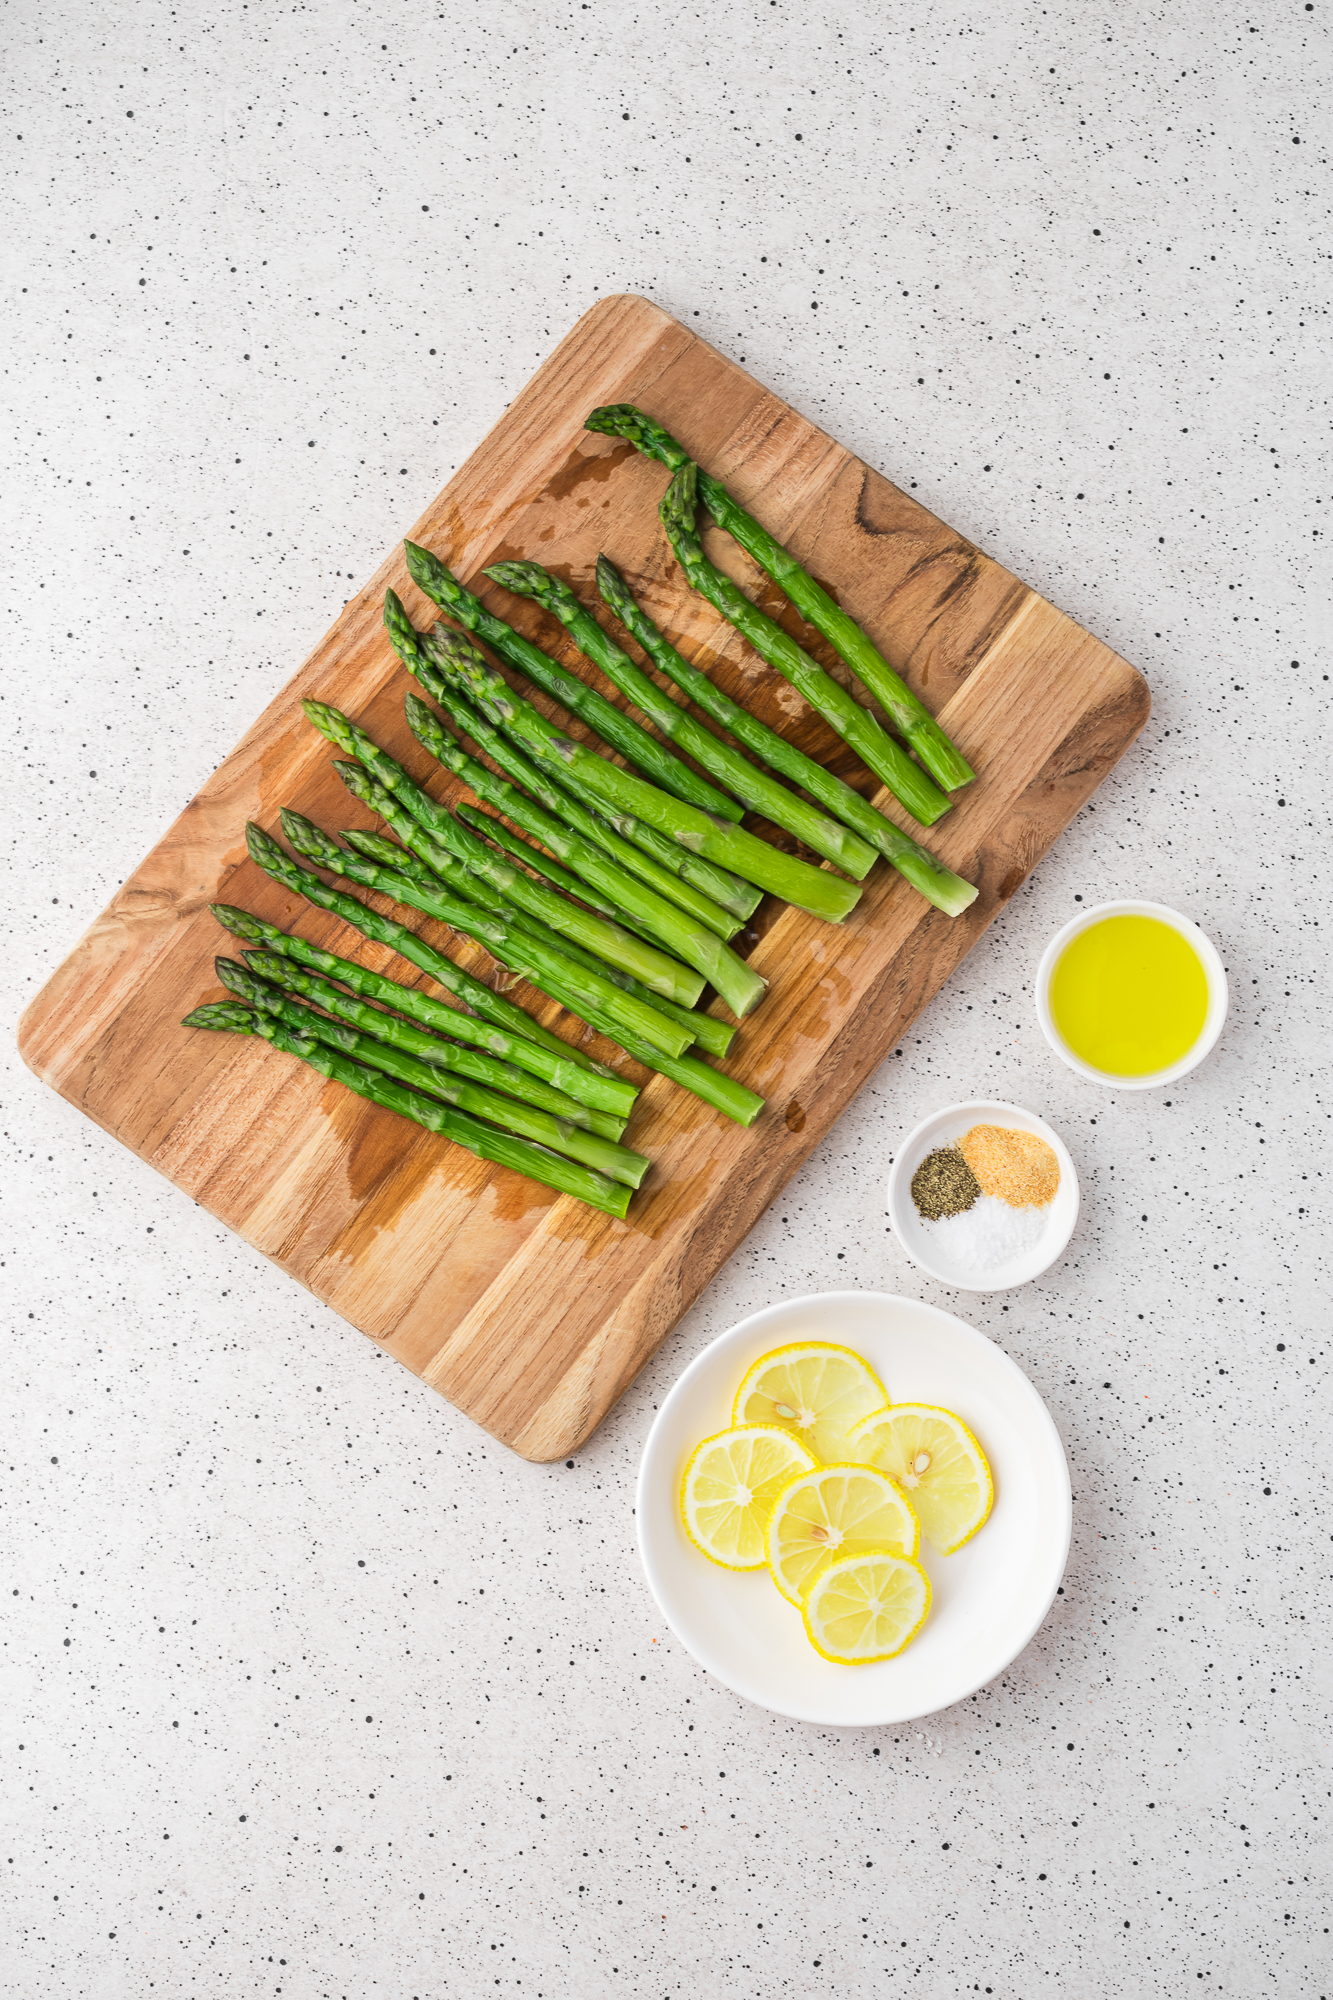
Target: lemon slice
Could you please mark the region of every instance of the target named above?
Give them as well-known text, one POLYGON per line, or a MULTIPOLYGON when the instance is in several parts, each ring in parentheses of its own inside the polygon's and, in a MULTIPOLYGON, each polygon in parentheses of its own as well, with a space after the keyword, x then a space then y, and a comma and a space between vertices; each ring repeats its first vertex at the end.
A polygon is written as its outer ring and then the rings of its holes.
POLYGON ((968 1541, 986 1521, 993 1503, 994 1491, 989 1466, 977 1439, 962 1421, 948 1410, 923 1404, 903 1403, 864 1418, 853 1426, 848 1438, 848 1452, 889 1474, 907 1493, 927 1537, 941 1554, 951 1554, 968 1541))
POLYGON ((906 1558, 916 1558, 920 1530, 911 1506, 889 1476, 869 1465, 843 1464, 799 1472, 785 1483, 775 1499, 766 1537, 766 1562, 781 1593, 798 1606, 818 1567, 831 1555, 847 1555, 887 1549, 906 1558))
POLYGON ((760 1358, 749 1370, 736 1393, 732 1414, 732 1424, 777 1424, 793 1432, 821 1463, 837 1462, 850 1456, 844 1447, 845 1434, 854 1421, 889 1404, 880 1379, 859 1354, 843 1346, 819 1342, 802 1342, 774 1349, 760 1358))
POLYGON ((920 1564, 886 1549, 834 1556, 816 1573, 802 1607, 808 1638, 824 1658, 840 1664, 864 1664, 899 1655, 923 1625, 930 1607, 932 1586, 920 1564))
POLYGON ((702 1441, 691 1456, 682 1479, 681 1514, 690 1540, 713 1562, 734 1570, 760 1569, 765 1563, 765 1530, 776 1496, 797 1472, 813 1469, 815 1461, 798 1440, 780 1427, 756 1425, 732 1428, 702 1441))

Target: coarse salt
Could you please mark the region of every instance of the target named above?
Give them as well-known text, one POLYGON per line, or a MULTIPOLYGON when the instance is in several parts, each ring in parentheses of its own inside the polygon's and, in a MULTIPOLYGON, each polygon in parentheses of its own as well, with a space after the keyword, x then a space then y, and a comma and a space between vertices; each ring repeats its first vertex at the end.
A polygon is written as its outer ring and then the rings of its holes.
POLYGON ((924 1223, 932 1253, 967 1277, 980 1277, 996 1271, 1035 1248, 1044 1234, 1050 1214, 1049 1207, 1017 1209, 992 1196, 983 1194, 963 1213, 924 1223))

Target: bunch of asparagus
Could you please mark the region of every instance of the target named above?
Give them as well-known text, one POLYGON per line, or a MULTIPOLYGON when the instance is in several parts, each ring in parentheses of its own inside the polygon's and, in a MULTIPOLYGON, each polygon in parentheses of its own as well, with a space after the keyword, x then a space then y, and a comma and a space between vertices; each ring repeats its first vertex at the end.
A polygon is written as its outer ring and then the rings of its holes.
MULTIPOLYGON (((453 1007, 228 906, 212 906, 224 928, 262 948, 215 966, 232 999, 195 1009, 186 1025, 259 1036, 363 1096, 500 1163, 622 1218, 650 1163, 620 1142, 637 1092, 622 1077, 566 1042, 395 919, 323 880, 314 868, 434 917, 660 1074, 747 1126, 763 1100, 696 1054, 726 1056, 736 1029, 695 1006, 708 984, 740 1020, 761 1000, 766 984, 730 945, 766 890, 832 922, 845 921, 878 854, 942 910, 957 915, 977 894, 857 793, 728 698, 669 644, 604 556, 596 569, 599 592, 654 665, 727 735, 706 727, 635 663, 564 583, 530 561, 495 564, 486 575, 557 617, 581 651, 659 732, 655 735, 486 608, 429 550, 406 543, 408 569, 421 590, 462 625, 417 633, 394 592, 386 593, 385 624, 400 658, 436 707, 409 693, 405 713, 416 742, 467 785, 479 804, 444 808, 354 721, 326 703, 305 701, 306 716, 345 757, 333 766, 354 797, 378 815, 388 834, 349 829, 336 840, 291 808, 279 815, 294 858, 257 825, 246 828, 249 854, 273 879, 411 961, 456 999, 453 1007), (497 672, 467 632, 579 719, 594 741, 572 739, 497 672), (843 874, 781 851, 740 824, 747 810, 787 832, 843 874), (491 761, 472 754, 436 712, 491 761)), ((673 470, 661 517, 687 577, 807 698, 924 825, 948 811, 949 799, 890 735, 704 556, 694 521, 697 495, 843 654, 941 785, 959 786, 973 774, 931 718, 825 592, 657 426, 627 405, 594 412, 588 427, 627 437, 673 470)))
MULTIPOLYGON (((774 635, 786 636, 709 563, 688 544, 695 526, 691 503, 696 480, 699 498, 714 520, 742 546, 860 679, 945 793, 969 784, 975 773, 927 709, 888 664, 864 632, 792 556, 727 491, 720 481, 695 466, 682 446, 665 429, 631 404, 598 407, 586 420, 587 430, 624 439, 686 481, 672 506, 677 525, 663 518, 689 579, 750 641, 761 655, 793 681, 838 733, 853 741, 840 724, 850 719, 843 704, 816 677, 821 671, 797 648, 778 647, 774 635)), ((884 756, 869 733, 855 746, 878 776, 901 797, 889 771, 903 768, 893 759, 883 771, 873 759, 884 756)), ((931 824, 948 805, 934 806, 928 792, 918 792, 929 816, 916 812, 909 798, 901 800, 923 824, 931 824)))

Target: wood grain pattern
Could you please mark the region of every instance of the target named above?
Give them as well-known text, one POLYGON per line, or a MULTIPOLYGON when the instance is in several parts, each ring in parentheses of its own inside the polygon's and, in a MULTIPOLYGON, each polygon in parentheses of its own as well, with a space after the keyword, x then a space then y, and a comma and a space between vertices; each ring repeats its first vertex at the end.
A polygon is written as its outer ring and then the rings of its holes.
MULTIPOLYGON (((381 630, 382 591, 392 584, 421 624, 429 615, 395 551, 39 994, 21 1024, 20 1047, 34 1071, 519 1453, 537 1460, 568 1455, 584 1439, 1136 735, 1148 716, 1148 689, 1130 666, 669 316, 639 297, 613 297, 586 313, 411 533, 469 581, 502 555, 533 556, 584 588, 603 548, 697 665, 869 794, 873 784, 819 720, 684 584, 656 524, 666 474, 621 443, 583 432, 584 415, 603 401, 641 402, 734 490, 858 618, 936 711, 980 775, 930 839, 947 863, 982 885, 978 903, 956 922, 933 911, 881 863, 848 923, 836 928, 769 901, 756 913, 750 953, 772 990, 738 1036, 726 1066, 770 1100, 747 1133, 658 1078, 647 1079, 630 1134, 654 1165, 624 1224, 485 1164, 353 1097, 274 1049, 176 1026, 188 1008, 218 993, 211 960, 230 945, 206 906, 225 899, 408 979, 416 971, 280 889, 247 860, 242 835, 247 817, 271 827, 286 803, 331 829, 373 823, 332 774, 328 747, 302 719, 299 699, 313 693, 355 715, 442 799, 458 793, 411 739, 401 712, 407 682, 381 630)), ((843 680, 847 672, 733 543, 710 529, 708 551, 843 680)), ((482 583, 487 602, 572 667, 581 668, 555 621, 482 583)), ((513 996, 640 1082, 646 1075, 520 983, 513 996)), ((499 978, 484 952, 450 943, 463 963, 499 978)))

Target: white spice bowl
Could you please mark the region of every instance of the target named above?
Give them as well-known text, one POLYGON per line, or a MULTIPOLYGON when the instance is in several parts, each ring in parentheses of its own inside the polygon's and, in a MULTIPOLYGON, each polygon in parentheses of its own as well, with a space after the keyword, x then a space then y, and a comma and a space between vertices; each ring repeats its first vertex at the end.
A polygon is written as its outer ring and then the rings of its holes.
POLYGON ((1065 1253, 1079 1214, 1079 1187, 1073 1161, 1061 1138, 1043 1119, 1017 1105, 993 1101, 972 1101, 950 1106, 921 1122, 899 1145, 887 1183, 887 1208, 893 1233, 909 1260, 938 1280, 955 1289, 980 1293, 1014 1288, 1040 1276, 1065 1253), (1048 1209, 1045 1229, 1037 1242, 1029 1249, 999 1264, 984 1278, 951 1262, 935 1228, 918 1214, 911 1192, 912 1177, 929 1152, 957 1143, 976 1124, 1007 1126, 1039 1136, 1054 1152, 1060 1168, 1060 1184, 1048 1209))

